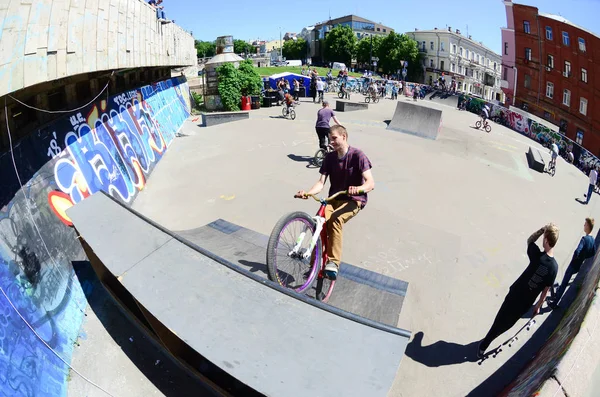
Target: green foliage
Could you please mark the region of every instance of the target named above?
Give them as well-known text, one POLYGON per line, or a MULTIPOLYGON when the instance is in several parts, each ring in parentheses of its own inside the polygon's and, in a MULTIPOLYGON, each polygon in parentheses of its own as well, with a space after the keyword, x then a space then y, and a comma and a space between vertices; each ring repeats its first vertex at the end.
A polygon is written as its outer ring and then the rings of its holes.
POLYGON ((246 42, 242 40, 237 39, 235 40, 234 41, 234 52, 237 54, 242 54, 255 53, 254 47, 246 42))
POLYGON ((238 71, 232 63, 225 63, 216 69, 218 76, 218 87, 220 98, 225 110, 232 111, 240 110, 241 94, 241 83, 238 71))
POLYGON ((193 97, 194 103, 196 108, 199 108, 202 102, 202 95, 199 94, 193 91, 191 91, 192 99, 193 97))
POLYGON ((286 59, 291 60, 295 60, 304 59, 307 54, 307 43, 303 38, 298 38, 295 40, 287 40, 283 45, 283 55, 286 59))
POLYGON ((362 63, 371 63, 371 56, 377 56, 379 53, 379 47, 384 37, 378 35, 376 36, 368 37, 364 37, 357 43, 356 48, 356 56, 357 62, 362 63), (371 50, 371 43, 372 45, 372 53, 371 50))
POLYGON ((425 58, 425 53, 418 52, 416 57, 411 63, 410 61, 407 69, 407 73, 406 80, 409 81, 422 81, 424 78, 424 73, 422 65, 425 58))
POLYGON ((342 62, 349 66, 356 50, 356 36, 350 27, 340 25, 332 29, 325 37, 324 56, 327 61, 334 62, 342 62))
POLYGON ((213 57, 216 53, 216 45, 215 41, 211 42, 196 40, 195 43, 195 47, 197 51, 197 56, 201 58, 208 57, 213 57))
POLYGON ((257 70, 253 65, 252 60, 246 60, 242 62, 237 70, 240 82, 240 87, 242 95, 259 95, 261 92, 262 84, 262 80, 257 70))
POLYGON ((379 57, 378 68, 381 68, 385 74, 396 72, 399 69, 401 69, 400 60, 404 60, 409 62, 409 67, 414 64, 419 54, 418 49, 417 42, 406 35, 392 32, 390 34, 384 37, 378 47, 377 56, 379 57))

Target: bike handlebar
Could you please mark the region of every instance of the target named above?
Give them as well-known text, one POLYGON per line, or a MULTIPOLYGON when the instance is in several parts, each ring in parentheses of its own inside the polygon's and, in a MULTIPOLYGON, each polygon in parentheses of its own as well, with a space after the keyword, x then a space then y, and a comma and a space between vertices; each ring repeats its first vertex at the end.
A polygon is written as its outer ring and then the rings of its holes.
MULTIPOLYGON (((319 198, 317 195, 313 194, 305 194, 304 197, 298 195, 294 195, 295 199, 296 198, 312 197, 315 201, 319 202, 323 201, 325 202, 329 202, 333 200, 337 197, 344 194, 348 194, 348 190, 343 190, 345 191, 340 191, 329 197, 324 199, 319 198)), ((360 195, 365 194, 365 190, 359 190, 358 194, 360 195)))

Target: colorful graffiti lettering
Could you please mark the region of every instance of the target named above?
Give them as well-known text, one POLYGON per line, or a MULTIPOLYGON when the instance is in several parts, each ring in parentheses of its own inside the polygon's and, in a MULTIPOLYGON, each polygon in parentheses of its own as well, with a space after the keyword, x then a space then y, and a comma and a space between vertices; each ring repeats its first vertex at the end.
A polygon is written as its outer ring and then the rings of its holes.
POLYGON ((147 179, 154 166, 162 156, 189 115, 188 101, 184 93, 188 92, 187 83, 182 83, 177 79, 171 79, 112 97, 107 104, 103 101, 69 118, 72 130, 64 132, 64 141, 61 146, 54 131, 48 151, 54 158, 58 158, 54 168, 55 181, 63 195, 52 192, 48 198, 51 207, 64 223, 71 224, 65 210, 71 205, 98 191, 103 191, 123 202, 130 203, 140 190, 144 188, 147 179), (57 154, 57 148, 63 149, 57 154), (66 201, 67 195, 70 202, 66 201))

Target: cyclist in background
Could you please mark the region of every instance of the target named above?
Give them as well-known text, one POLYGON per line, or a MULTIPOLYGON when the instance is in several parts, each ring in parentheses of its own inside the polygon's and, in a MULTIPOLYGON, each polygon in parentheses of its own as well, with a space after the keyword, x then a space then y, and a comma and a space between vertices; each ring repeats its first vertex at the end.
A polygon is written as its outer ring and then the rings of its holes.
POLYGON ((322 104, 322 108, 318 110, 317 115, 317 119, 315 128, 319 139, 319 145, 321 149, 326 149, 328 144, 328 138, 330 131, 330 121, 332 118, 337 125, 341 125, 335 115, 334 111, 329 107, 329 103, 327 100, 323 100, 322 104))
POLYGON ((556 161, 559 153, 559 149, 557 145, 555 140, 553 140, 551 146, 551 154, 552 158, 551 160, 550 167, 553 167, 555 170, 556 168, 556 161))

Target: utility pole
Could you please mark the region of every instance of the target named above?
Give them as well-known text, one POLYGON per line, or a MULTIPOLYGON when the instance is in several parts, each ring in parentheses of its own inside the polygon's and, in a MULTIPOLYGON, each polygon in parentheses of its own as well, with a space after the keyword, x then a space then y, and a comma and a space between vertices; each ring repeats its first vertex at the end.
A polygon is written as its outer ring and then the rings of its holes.
POLYGON ((280 31, 280 61, 283 61, 282 50, 282 42, 281 27, 279 27, 280 31))

